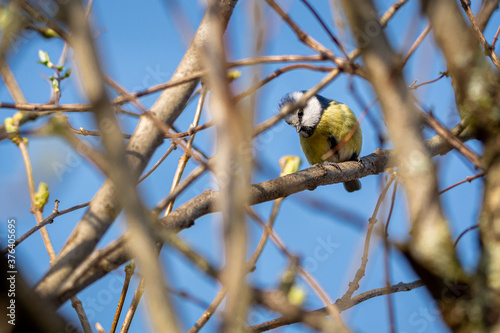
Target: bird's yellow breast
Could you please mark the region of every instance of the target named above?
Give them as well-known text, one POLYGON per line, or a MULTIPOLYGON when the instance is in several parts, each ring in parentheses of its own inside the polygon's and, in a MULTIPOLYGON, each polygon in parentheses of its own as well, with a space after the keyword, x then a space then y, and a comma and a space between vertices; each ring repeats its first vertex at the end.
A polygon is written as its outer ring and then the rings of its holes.
MULTIPOLYGON (((306 137, 300 136, 300 142, 304 153, 309 163, 313 164, 324 163, 322 156, 331 149, 332 142, 331 137, 333 137, 338 144, 344 138, 357 123, 357 119, 350 109, 344 104, 333 101, 323 113, 321 118, 313 133, 310 137, 306 137)), ((360 153, 362 144, 362 134, 359 126, 351 139, 335 154, 330 157, 327 161, 334 162, 341 162, 353 159, 353 156, 357 157, 360 153)))

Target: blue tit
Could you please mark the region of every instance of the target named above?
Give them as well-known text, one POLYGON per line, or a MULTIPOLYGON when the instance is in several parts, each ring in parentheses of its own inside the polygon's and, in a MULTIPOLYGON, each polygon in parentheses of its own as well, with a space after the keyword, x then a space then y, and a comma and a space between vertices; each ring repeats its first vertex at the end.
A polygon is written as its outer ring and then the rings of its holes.
MULTIPOLYGON (((325 162, 322 157, 330 150, 335 147, 345 137, 357 123, 357 119, 349 107, 343 104, 316 94, 308 100, 306 106, 285 117, 285 121, 290 125, 294 127, 299 134, 301 147, 308 161, 311 165, 325 162)), ((329 157, 326 161, 336 163, 347 161, 358 160, 362 145, 362 133, 359 125, 354 134, 348 142, 339 150, 329 157)), ((297 103, 302 97, 305 91, 298 91, 287 94, 283 97, 279 103, 280 110, 286 105, 290 103, 297 103)), ((344 183, 345 189, 349 192, 360 190, 361 184, 358 179, 344 183)))

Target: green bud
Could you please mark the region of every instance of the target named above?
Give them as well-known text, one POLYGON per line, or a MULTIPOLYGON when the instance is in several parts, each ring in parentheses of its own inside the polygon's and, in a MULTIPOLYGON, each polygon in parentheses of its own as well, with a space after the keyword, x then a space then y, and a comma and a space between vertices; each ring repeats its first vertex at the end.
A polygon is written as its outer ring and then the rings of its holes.
POLYGON ((8 135, 10 140, 15 144, 17 145, 23 142, 27 145, 28 139, 26 138, 21 138, 19 134, 19 123, 22 118, 22 114, 20 112, 16 112, 18 113, 14 114, 13 118, 7 117, 9 118, 5 118, 4 122, 5 130, 8 135))
POLYGON ((237 70, 232 70, 227 73, 227 75, 229 82, 231 82, 241 77, 241 71, 237 70))
POLYGON ((125 266, 125 272, 129 274, 133 274, 135 272, 136 266, 135 261, 133 258, 130 263, 125 266))
POLYGON ((19 124, 23 117, 23 116, 22 112, 16 112, 13 116, 13 118, 17 125, 18 124, 19 124))
POLYGON ((54 91, 55 92, 59 92, 60 88, 59 90, 59 82, 56 78, 52 77, 49 78, 49 79, 52 83, 52 87, 54 91))
POLYGON ((41 210, 44 207, 48 200, 49 196, 49 188, 47 184, 43 182, 40 182, 37 193, 35 195, 35 207, 41 210))
POLYGON ((36 29, 38 33, 43 36, 43 37, 48 39, 53 38, 60 38, 60 36, 52 29, 48 27, 37 27, 36 29))
POLYGON ((50 68, 51 68, 54 66, 52 62, 51 63, 50 58, 47 52, 41 50, 40 49, 38 53, 40 61, 37 62, 41 64, 42 64, 50 68))
POLYGON ((297 306, 301 306, 304 302, 306 295, 306 293, 304 289, 299 286, 293 285, 290 290, 288 294, 288 299, 290 303, 297 306))
POLYGON ((7 133, 14 133, 18 132, 18 127, 14 119, 12 118, 5 118, 4 123, 5 129, 7 133))
POLYGON ((70 75, 72 71, 72 70, 73 69, 69 68, 62 77, 62 79, 64 79, 70 77, 70 75))
POLYGON ((297 172, 299 169, 302 162, 301 158, 297 156, 287 155, 289 156, 284 156, 279 160, 279 164, 281 168, 281 172, 280 176, 282 176, 297 172))

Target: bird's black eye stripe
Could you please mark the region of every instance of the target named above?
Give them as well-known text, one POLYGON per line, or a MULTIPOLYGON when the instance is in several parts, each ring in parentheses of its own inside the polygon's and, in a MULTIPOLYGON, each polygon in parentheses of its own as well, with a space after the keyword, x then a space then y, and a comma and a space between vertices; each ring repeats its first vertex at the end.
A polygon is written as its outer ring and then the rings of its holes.
POLYGON ((299 109, 297 114, 300 119, 303 117, 303 112, 304 114, 303 109, 299 109))

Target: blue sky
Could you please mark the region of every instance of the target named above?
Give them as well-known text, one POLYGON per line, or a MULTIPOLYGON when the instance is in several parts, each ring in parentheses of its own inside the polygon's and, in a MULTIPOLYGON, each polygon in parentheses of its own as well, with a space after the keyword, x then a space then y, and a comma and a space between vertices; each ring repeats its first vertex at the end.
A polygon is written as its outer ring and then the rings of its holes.
MULTIPOLYGON (((105 73, 130 91, 137 91, 169 80, 204 14, 203 1, 179 2, 182 11, 175 13, 162 1, 95 1, 91 17, 105 73), (184 38, 178 34, 176 21, 180 18, 184 38)), ((336 207, 352 210, 367 224, 378 198, 382 175, 362 178, 363 190, 349 195, 340 184, 321 187, 312 192, 299 193, 284 200, 274 228, 291 252, 300 256, 304 265, 334 300, 342 296, 360 263, 366 230, 337 217, 336 207), (306 203, 316 199, 331 207, 332 213, 324 212, 306 203)), ((50 187, 50 202, 59 198, 61 209, 89 201, 104 181, 103 175, 61 140, 56 138, 30 137, 29 150, 35 174, 35 182, 45 181, 50 187)), ((7 218, 16 218, 18 237, 36 224, 30 212, 25 169, 17 146, 5 140, 0 143, 0 183, 1 241, 5 239, 7 218)), ((30 32, 20 37, 8 59, 28 102, 45 103, 50 99, 49 70, 37 63, 39 49, 47 51, 53 61, 59 58, 63 45, 60 40, 43 40, 30 32)), ((252 182, 264 181, 279 176, 278 159, 284 155, 298 155, 304 159, 303 168, 307 167, 294 129, 281 123, 254 141, 258 166, 252 182)), ((398 332, 442 332, 446 330, 439 317, 435 304, 424 288, 394 295, 398 332)), ((171 286, 178 291, 184 291, 209 304, 221 286, 207 278, 167 247, 161 256, 171 286)), ((79 294, 92 324, 98 321, 109 331, 124 275, 121 267, 79 294)), ((480 207, 482 179, 460 186, 440 197, 454 237, 476 222, 480 207)), ((282 75, 261 89, 257 97, 256 123, 265 119, 277 112, 277 101, 287 92, 312 88, 324 74, 300 69, 282 75)), ((199 219, 194 227, 179 234, 194 248, 219 266, 224 261, 219 215, 213 214, 199 219)), ((251 1, 240 1, 231 19, 226 37, 229 60, 248 58, 253 55, 251 1)), ((410 1, 398 13, 386 30, 394 48, 403 55, 426 25, 416 1, 410 1)), ((356 332, 388 331, 387 299, 380 296, 343 313, 344 322, 356 332)), ((414 93, 449 128, 458 122, 450 80, 445 78, 431 85, 421 87, 414 93)), ((415 79, 419 83, 433 79, 446 68, 430 34, 412 57, 404 71, 409 86, 415 79)), ((264 50, 265 55, 315 54, 298 41, 290 29, 263 3, 270 36, 264 50)), ((172 154, 155 173, 138 187, 146 205, 154 207, 169 191, 178 160, 182 153, 180 149, 172 154)), ((36 283, 48 269, 49 261, 39 233, 18 247, 18 265, 30 283, 36 283)), ((361 79, 342 75, 320 93, 325 96, 346 103, 359 116, 362 110, 350 90, 351 81, 366 105, 375 98, 371 86, 361 79)), ((260 288, 272 288, 278 285, 280 275, 287 266, 287 260, 270 242, 249 281, 260 288)), ((478 173, 466 160, 455 152, 435 159, 439 171, 440 189, 478 173)), ((338 51, 317 22, 299 1, 279 1, 300 27, 324 45, 338 51)), ((358 292, 384 286, 383 243, 374 237, 365 278, 358 292)), ((389 233, 396 240, 408 239, 409 222, 404 192, 400 183, 389 233)), ((56 251, 60 250, 85 210, 80 210, 58 218, 48 229, 56 251)), ((205 309, 182 297, 173 296, 183 329, 188 330, 205 309)), ((473 270, 478 254, 476 232, 471 232, 457 245, 460 259, 467 269, 473 270)), ((397 252, 391 252, 392 283, 412 281, 417 278, 406 261, 397 252)), ((78 74, 75 70, 70 79, 63 82, 61 103, 86 102, 79 87, 78 74)), ((208 188, 216 188, 215 180, 206 174, 178 199, 177 206, 208 188)), ((371 123, 366 120, 362 123, 364 143, 361 155, 368 155, 380 146, 371 123)), ((213 129, 197 134, 195 145, 210 156, 214 151, 213 129)), ((151 330, 143 302, 132 324, 131 333, 151 330)), ((74 127, 96 130, 91 115, 71 113, 69 120, 74 127)), ((125 223, 121 215, 99 244, 103 247, 123 232, 125 223)), ((310 1, 331 28, 333 13, 327 1, 310 1)), ((186 130, 194 117, 194 102, 184 112, 175 124, 179 129, 186 130)), ((253 253, 262 230, 250 219, 248 225, 250 239, 249 252, 253 253)), ((249 317, 251 325, 273 318, 275 314, 258 307, 249 317)), ((236 94, 249 85, 251 71, 245 67, 242 77, 232 85, 236 94)), ((323 305, 303 281, 298 281, 307 291, 306 306, 312 309, 323 305)), ((494 14, 485 33, 487 40, 491 41, 500 21, 499 14, 494 14)), ((132 133, 136 123, 135 117, 120 116, 123 132, 132 133)), ((266 221, 271 209, 271 202, 256 206, 257 213, 266 221)), ((369 111, 383 128, 385 122, 378 104, 369 111)), ((60 311, 70 320, 77 321, 76 314, 67 303, 60 311)), ((156 152, 147 169, 159 159, 170 145, 167 141, 156 152)), ((262 78, 279 68, 280 63, 261 67, 262 78)), ((218 323, 217 315, 206 325, 205 332, 217 331, 218 323)), ((308 332, 304 325, 284 327, 283 332, 308 332)), ((13 101, 1 82, 0 102, 13 101)), ((140 100, 148 108, 158 97, 158 92, 140 100)), ((43 118, 22 128, 28 129, 40 127, 48 118, 43 118)), ((382 14, 392 2, 377 1, 379 10, 382 14)), ((204 110, 201 123, 211 120, 209 110, 204 110)), ((481 147, 472 141, 468 146, 480 153, 481 147)), ((2 109, 3 117, 11 116, 15 111, 2 109)), ((334 30, 341 41, 346 38, 342 31, 334 30)), ((348 51, 355 46, 347 35, 348 51)), ((189 162, 185 175, 197 165, 189 162)), ((98 147, 99 139, 85 138, 98 147)), ((129 297, 132 293, 139 279, 134 279, 129 297)), ((53 208, 50 203, 45 210, 45 217, 53 208)), ((74 67, 70 57, 66 67, 74 67)), ((433 132, 425 131, 425 136, 432 137, 433 132)), ((125 106, 129 110, 137 112, 133 106, 125 106)))

